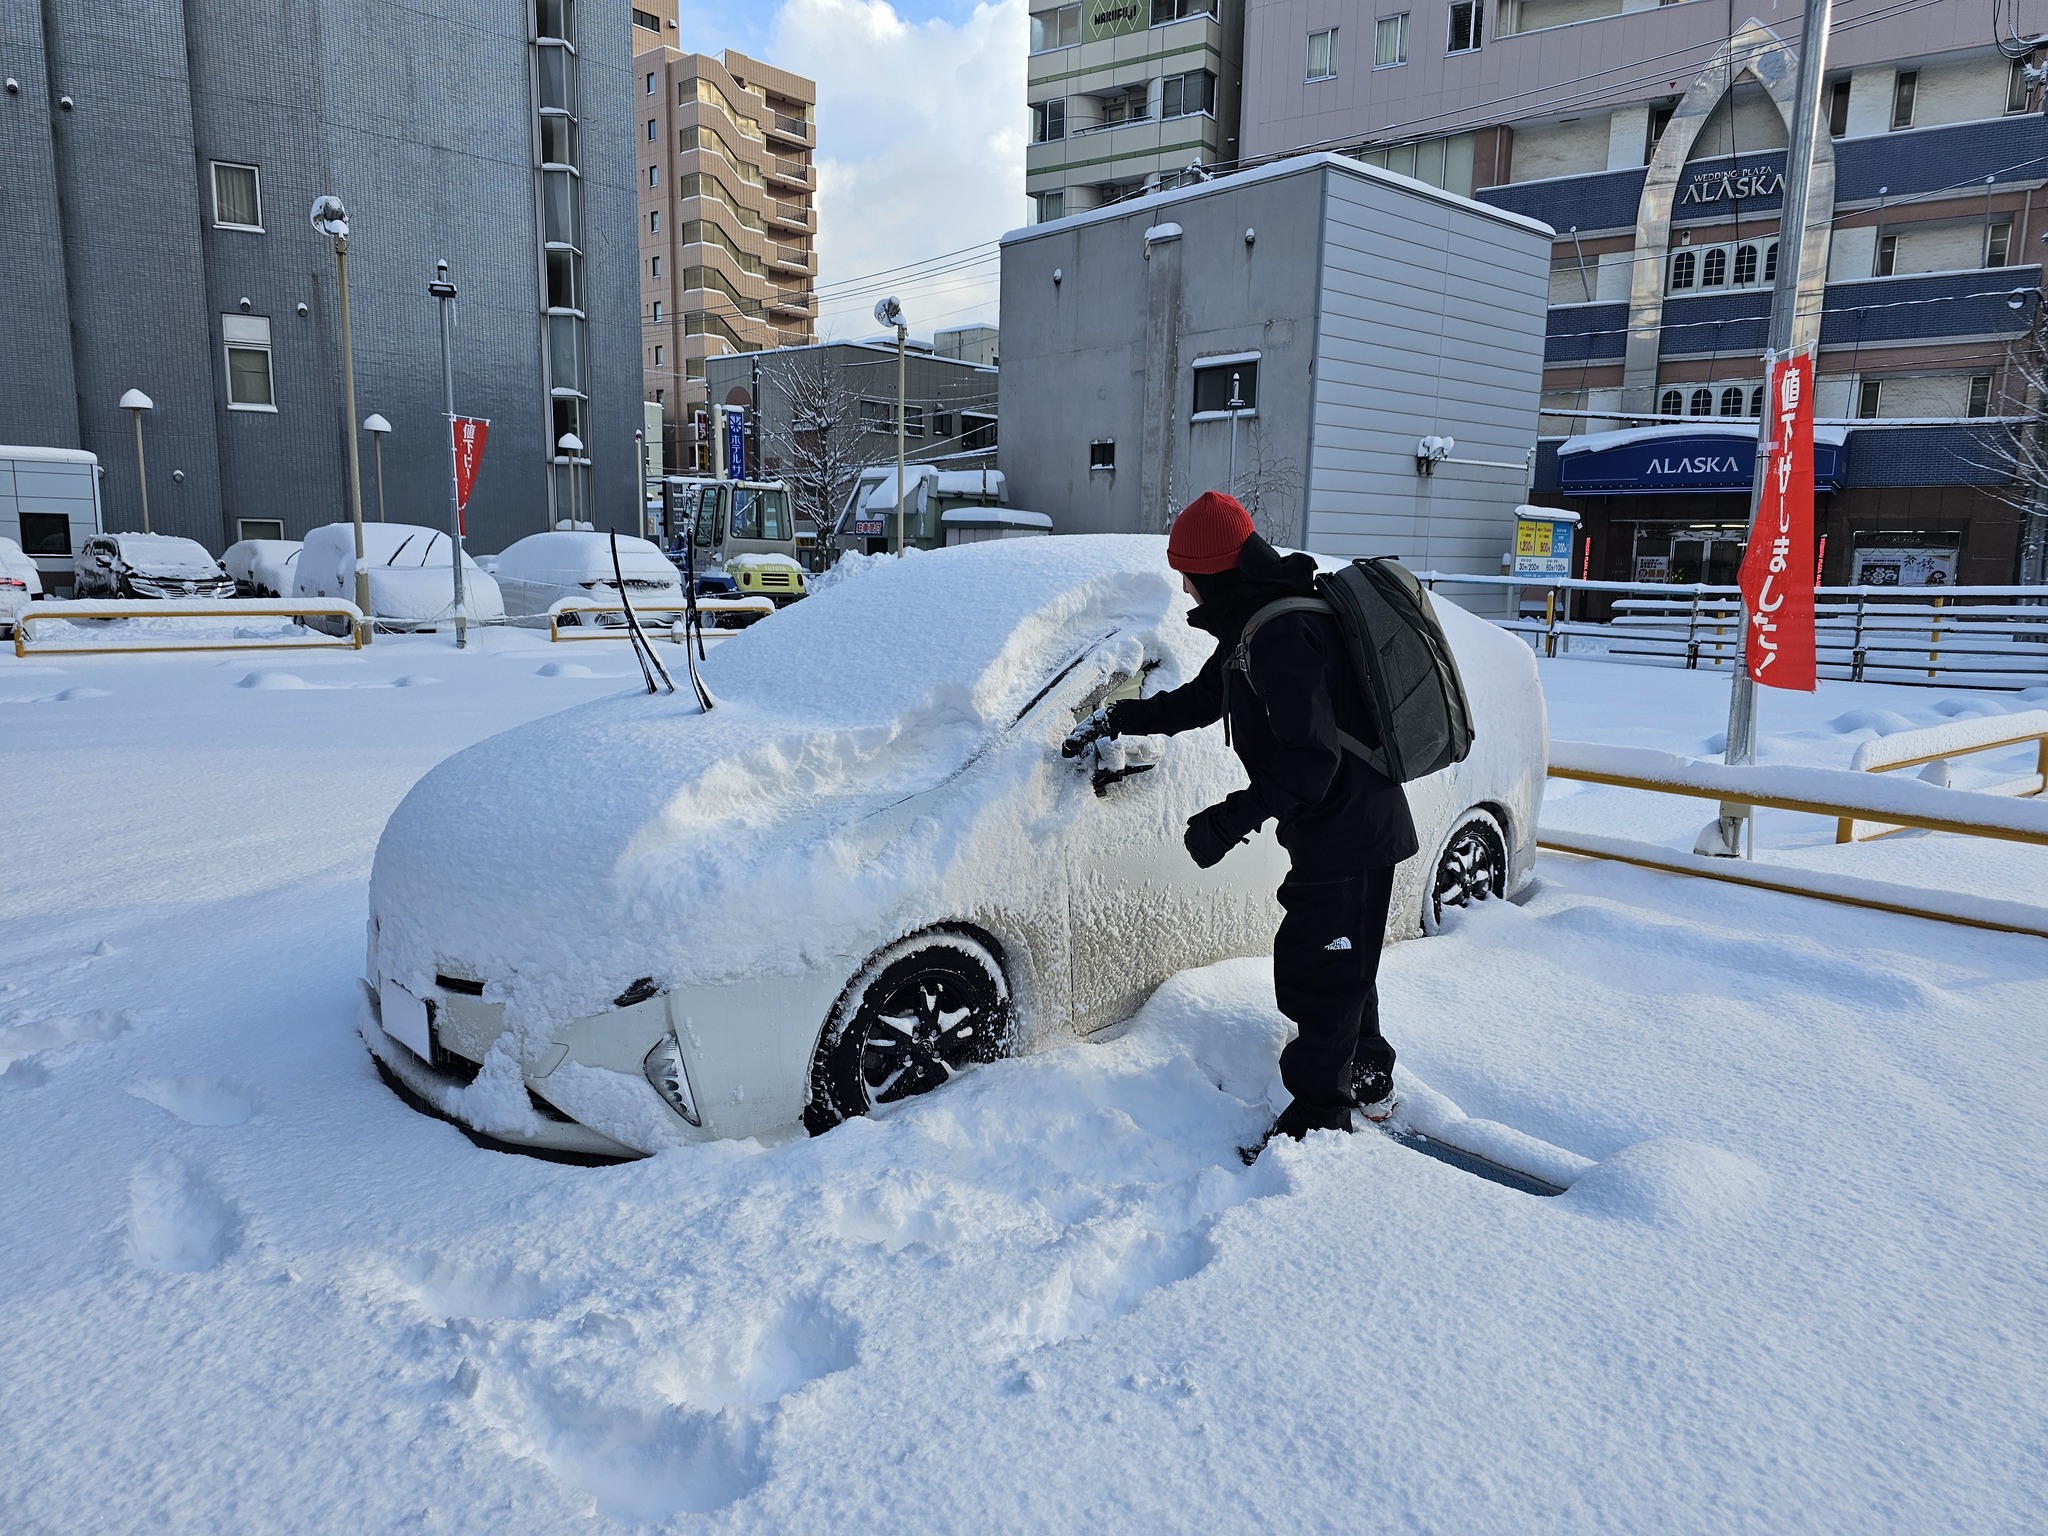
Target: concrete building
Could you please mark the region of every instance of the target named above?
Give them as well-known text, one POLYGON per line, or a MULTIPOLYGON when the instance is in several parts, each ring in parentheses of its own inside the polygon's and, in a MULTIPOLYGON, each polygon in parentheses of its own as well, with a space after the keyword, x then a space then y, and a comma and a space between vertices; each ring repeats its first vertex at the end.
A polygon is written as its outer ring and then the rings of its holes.
POLYGON ((1551 241, 1545 226, 1328 153, 1301 157, 1008 234, 1002 244, 1001 464, 1013 504, 1051 514, 1056 532, 1163 532, 1180 508, 1205 488, 1233 488, 1271 541, 1338 555, 1399 554, 1422 568, 1498 575, 1535 446, 1551 241), (1442 463, 1418 461, 1423 438, 1455 440, 1442 463))
POLYGON ((974 324, 937 330, 933 338, 933 351, 939 356, 991 367, 997 366, 999 351, 999 328, 984 324, 974 324))
MULTIPOLYGON (((0 7, 0 69, 15 83, 0 98, 0 236, 7 252, 0 342, 0 442, 87 449, 100 456, 107 526, 141 526, 132 423, 116 402, 135 387, 156 403, 145 424, 152 527, 221 548, 248 530, 294 535, 349 515, 335 255, 307 221, 314 197, 331 192, 346 203, 358 412, 392 422, 384 457, 390 516, 439 524, 446 519, 447 445, 436 307, 426 290, 442 257, 462 292, 455 348, 458 409, 493 423, 468 518, 475 545, 484 551, 549 525, 571 467, 550 465, 563 429, 589 444, 578 503, 631 528, 635 515, 633 433, 639 423, 628 131, 628 28, 557 0, 515 5, 446 0, 427 11, 390 0, 310 0, 284 7, 237 0, 50 0, 0 7)), ((362 442, 365 507, 376 515, 371 444, 362 442)))
MULTIPOLYGON (((1246 25, 1243 151, 1252 159, 1332 146, 1548 223, 1555 229, 1537 499, 1581 510, 1595 577, 1730 581, 1746 537, 1747 492, 1797 57, 1797 14, 1780 7, 1765 21, 1705 4, 1644 5, 1635 0, 1419 0, 1402 13, 1365 16, 1335 0, 1253 0, 1246 25)), ((1990 46, 1981 13, 1952 0, 1905 8, 1847 4, 1837 11, 1825 70, 1825 125, 1809 210, 1801 338, 1819 341, 1819 415, 1841 427, 1839 451, 1824 454, 1819 520, 1829 584, 1916 568, 1953 581, 2043 579, 2039 548, 2023 557, 2019 496, 2000 460, 2036 404, 2012 359, 2040 317, 2042 213, 2033 208, 2048 174, 2048 126, 2017 65, 1990 46)))
POLYGON ((1031 121, 1025 183, 1033 221, 1054 219, 1199 176, 1199 169, 1238 159, 1238 83, 1245 0, 1094 0, 1056 5, 1034 0, 1027 68, 1027 100, 1031 121))
POLYGON ((702 446, 695 442, 694 417, 707 401, 706 360, 769 348, 808 345, 815 337, 815 85, 729 48, 718 58, 661 46, 635 58, 643 358, 646 398, 662 404, 672 463, 687 464, 702 446))

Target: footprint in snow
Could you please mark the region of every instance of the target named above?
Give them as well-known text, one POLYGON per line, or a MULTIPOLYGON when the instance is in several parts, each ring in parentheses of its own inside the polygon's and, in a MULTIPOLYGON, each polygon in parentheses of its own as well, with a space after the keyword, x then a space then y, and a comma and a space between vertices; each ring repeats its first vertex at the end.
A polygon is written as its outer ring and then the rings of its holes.
POLYGON ((247 1122, 256 1110, 256 1098, 252 1088, 224 1079, 188 1078, 156 1079, 128 1084, 128 1092, 195 1126, 220 1127, 236 1126, 247 1122))
POLYGON ((108 1041, 124 1033, 129 1028, 129 1016, 121 1011, 93 1010, 78 1014, 0 1016, 0 1078, 19 1086, 36 1086, 47 1079, 48 1059, 76 1045, 108 1041))
POLYGON ((127 1240, 130 1257, 138 1266, 170 1273, 192 1273, 214 1268, 235 1246, 241 1223, 238 1211, 203 1175, 173 1160, 139 1167, 131 1179, 127 1240))
POLYGON ((267 669, 251 672, 242 677, 234 686, 244 689, 271 691, 308 689, 314 686, 297 674, 285 671, 267 669))
POLYGON ((46 698, 47 702, 69 702, 111 697, 108 690, 85 686, 78 686, 64 689, 46 698))
POLYGON ((592 678, 597 675, 592 668, 580 663, 553 661, 544 664, 535 670, 537 676, 556 678, 592 678))

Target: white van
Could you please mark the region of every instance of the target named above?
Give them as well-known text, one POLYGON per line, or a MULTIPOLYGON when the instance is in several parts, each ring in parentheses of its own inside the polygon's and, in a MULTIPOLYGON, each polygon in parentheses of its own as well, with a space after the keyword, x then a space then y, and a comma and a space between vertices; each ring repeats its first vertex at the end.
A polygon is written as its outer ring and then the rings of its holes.
POLYGON ((44 593, 57 598, 71 596, 75 557, 89 539, 102 531, 97 459, 93 453, 80 450, 0 445, 0 536, 15 541, 38 568, 44 593))

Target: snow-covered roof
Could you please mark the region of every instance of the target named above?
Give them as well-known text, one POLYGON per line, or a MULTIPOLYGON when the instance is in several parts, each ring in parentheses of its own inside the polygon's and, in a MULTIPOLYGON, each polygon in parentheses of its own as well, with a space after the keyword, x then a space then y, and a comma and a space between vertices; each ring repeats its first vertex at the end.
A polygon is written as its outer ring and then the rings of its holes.
POLYGON ((1362 180, 1376 180, 1415 196, 1551 238, 1556 234, 1552 227, 1532 218, 1468 198, 1408 177, 1332 152, 1314 152, 1291 157, 1191 185, 1158 191, 1004 233, 998 242, 1003 247, 1090 224, 1138 215, 1145 216, 1148 229, 1168 222, 1153 216, 1160 210, 1193 199, 1226 193, 1252 184, 1321 169, 1331 170, 1362 180))
POLYGON ((941 514, 941 523, 952 526, 998 526, 1041 529, 1051 531, 1052 519, 1046 514, 997 506, 956 508, 941 514))
MULTIPOLYGON (((1604 451, 1644 442, 1713 437, 1755 442, 1758 436, 1758 422, 1749 418, 1724 419, 1703 417, 1695 421, 1626 428, 1606 432, 1574 435, 1563 439, 1558 450, 1561 455, 1604 451)), ((1814 428, 1814 441, 1838 447, 1846 443, 1848 428, 1837 425, 1817 424, 1814 428)))
POLYGON ((96 455, 90 451, 34 446, 20 446, 0 445, 0 461, 76 463, 97 465, 96 455))

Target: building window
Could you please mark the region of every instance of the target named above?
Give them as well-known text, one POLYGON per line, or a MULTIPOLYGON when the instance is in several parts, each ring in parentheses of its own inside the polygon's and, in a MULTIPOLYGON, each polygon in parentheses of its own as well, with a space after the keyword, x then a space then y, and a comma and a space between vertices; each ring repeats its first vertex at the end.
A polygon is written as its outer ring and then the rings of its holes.
POLYGON ((1193 409, 1195 414, 1226 414, 1234 409, 1243 412, 1256 412, 1258 391, 1258 362, 1255 357, 1195 365, 1193 409))
POLYGON ((645 93, 650 96, 655 94, 656 88, 656 74, 651 72, 645 76, 645 93))
POLYGON ((904 436, 922 438, 925 434, 925 408, 921 405, 912 405, 906 404, 904 408, 904 436))
POLYGON ((648 142, 656 142, 658 130, 657 120, 650 118, 646 125, 646 135, 648 142))
POLYGON ((1081 26, 1081 5, 1076 3, 1030 14, 1030 51, 1034 53, 1073 45, 1079 42, 1081 26))
POLYGON ((1990 391, 1992 379, 1990 375, 1978 375, 1971 378, 1966 415, 1973 417, 1983 417, 1989 414, 1990 391))
POLYGON ((1333 78, 1337 72, 1337 44, 1338 28, 1309 33, 1307 40, 1307 61, 1306 78, 1311 81, 1333 78))
POLYGON ((1481 46, 1481 13, 1477 0, 1454 0, 1449 12, 1446 53, 1459 53, 1478 50, 1481 46))
POLYGON ((1150 116, 1150 83, 1140 83, 1096 98, 1101 107, 1102 124, 1109 125, 1148 120, 1150 116))
POLYGON ((1693 288, 1696 280, 1697 258, 1693 251, 1682 250, 1672 256, 1668 288, 1674 292, 1693 288))
POLYGON ((652 311, 652 320, 658 323, 662 321, 663 317, 663 306, 662 301, 657 300, 653 302, 652 311))
POLYGON ((656 345, 653 349, 653 366, 658 369, 664 365, 664 349, 662 345, 656 345))
POLYGON ((1762 385, 1757 385, 1752 388, 1749 399, 1748 416, 1755 418, 1761 418, 1764 395, 1764 389, 1762 385))
POLYGON ((271 358, 271 333, 269 320, 264 317, 237 314, 222 316, 229 410, 275 412, 271 358))
POLYGON ((1065 137, 1066 102, 1063 98, 1032 104, 1032 143, 1042 143, 1060 140, 1065 137))
POLYGON ((650 165, 647 169, 647 183, 650 188, 658 187, 658 166, 650 165))
POLYGON ((1894 97, 1890 126, 1894 130, 1910 128, 1913 123, 1918 71, 1901 71, 1895 76, 1894 97))
POLYGON ((1713 414, 1714 398, 1712 390, 1704 387, 1692 390, 1689 406, 1689 414, 1694 417, 1708 417, 1713 414))
POLYGON ((1755 282, 1758 268, 1758 253, 1755 245, 1745 244, 1736 248, 1734 264, 1734 285, 1744 286, 1755 282))
POLYGON ((1058 219, 1064 216, 1064 188, 1034 194, 1035 215, 1037 222, 1045 222, 1058 219))
POLYGON ((654 402, 658 405, 663 404, 665 399, 665 389, 657 387, 654 392, 654 402))
POLYGON ((1197 16, 1214 16, 1216 12, 1216 0, 1152 0, 1151 25, 1156 26, 1197 16))
POLYGON ((1161 118, 1203 114, 1213 110, 1215 76, 1205 69, 1163 78, 1161 86, 1161 118))
POLYGON ((660 20, 657 16, 637 8, 631 8, 631 18, 633 26, 659 33, 661 26, 660 20))
POLYGON ((649 213, 649 225, 651 234, 658 234, 660 230, 660 210, 654 210, 649 213))
POLYGON ((1777 278, 1779 245, 1773 240, 1766 248, 1764 267, 1762 281, 1767 285, 1775 283, 1777 278))
POLYGON ((1727 280, 1728 252, 1726 247, 1715 247, 1707 250, 1703 256, 1701 271, 1701 287, 1725 286, 1727 280))
POLYGON ((1828 101, 1828 130, 1832 138, 1840 138, 1846 135, 1852 82, 1848 78, 1834 81, 1829 88, 1828 101))
POLYGON ((1666 416, 1681 416, 1684 412, 1684 397, 1681 391, 1674 389, 1668 389, 1662 392, 1659 401, 1659 413, 1666 416))
POLYGON ((1646 165, 1654 155, 1655 151, 1675 112, 1675 103, 1651 108, 1648 117, 1644 157, 1646 165))
POLYGON ((1875 248, 1874 275, 1881 277, 1893 275, 1895 266, 1898 238, 1895 234, 1881 236, 1878 240, 1875 248))
POLYGON ((212 166, 214 209, 215 227, 262 232, 258 170, 256 166, 214 162, 212 166))
POLYGON ((267 540, 280 541, 284 539, 284 525, 282 520, 242 518, 238 520, 238 538, 242 540, 267 540))
POLYGON ((1988 268, 2002 267, 2008 264, 2012 226, 2011 217, 2003 217, 1992 221, 1987 230, 1983 265, 1988 268))
POLYGON ((1723 417, 1739 418, 1743 415, 1744 391, 1739 387, 1732 386, 1722 389, 1718 413, 1723 417))
POLYGON ((1408 55, 1409 12, 1377 19, 1375 29, 1375 68, 1386 68, 1406 64, 1408 55))
POLYGON ((893 401, 863 398, 859 402, 859 422, 863 431, 894 433, 895 409, 893 401))
POLYGON ((1088 466, 1091 471, 1113 471, 1115 467, 1115 440, 1098 440, 1090 443, 1088 466))
POLYGON ((954 417, 948 412, 934 412, 932 419, 932 430, 934 437, 943 440, 951 439, 955 434, 954 417))
POLYGON ((650 258, 650 277, 658 279, 661 275, 661 258, 658 254, 650 258))
POLYGON ((2031 88, 2025 74, 2027 59, 2012 59, 2010 63, 2007 97, 2005 110, 2009 114, 2027 111, 2031 95, 2031 88))
POLYGON ((1875 378, 1864 378, 1859 383, 1856 414, 1859 419, 1874 419, 1880 415, 1882 387, 1882 380, 1875 378))

